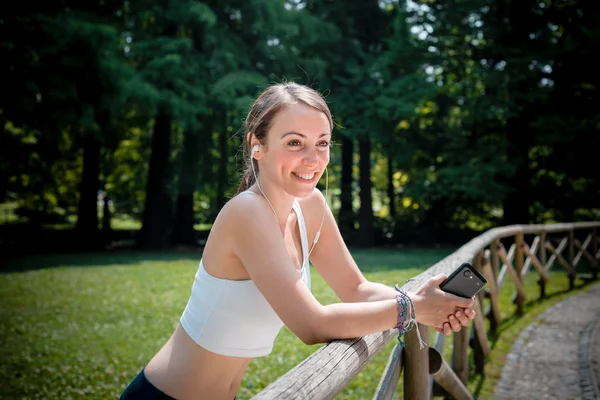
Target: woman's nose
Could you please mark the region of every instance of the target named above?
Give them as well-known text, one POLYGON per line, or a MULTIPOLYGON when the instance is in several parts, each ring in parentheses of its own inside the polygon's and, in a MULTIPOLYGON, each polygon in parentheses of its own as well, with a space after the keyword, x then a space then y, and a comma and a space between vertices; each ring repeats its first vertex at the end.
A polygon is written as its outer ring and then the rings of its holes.
POLYGON ((303 156, 303 161, 304 165, 309 166, 313 166, 318 164, 318 155, 316 154, 316 150, 308 150, 304 157, 303 156))

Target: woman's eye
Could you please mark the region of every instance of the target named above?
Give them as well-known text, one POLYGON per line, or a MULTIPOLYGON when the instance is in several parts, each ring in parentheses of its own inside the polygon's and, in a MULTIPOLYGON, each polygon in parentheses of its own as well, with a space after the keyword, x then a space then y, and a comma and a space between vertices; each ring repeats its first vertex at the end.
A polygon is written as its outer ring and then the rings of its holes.
POLYGON ((288 146, 296 147, 300 145, 301 144, 299 140, 292 140, 288 142, 288 146))
POLYGON ((320 143, 319 141, 319 146, 325 148, 329 147, 330 146, 330 142, 326 141, 321 141, 320 143))

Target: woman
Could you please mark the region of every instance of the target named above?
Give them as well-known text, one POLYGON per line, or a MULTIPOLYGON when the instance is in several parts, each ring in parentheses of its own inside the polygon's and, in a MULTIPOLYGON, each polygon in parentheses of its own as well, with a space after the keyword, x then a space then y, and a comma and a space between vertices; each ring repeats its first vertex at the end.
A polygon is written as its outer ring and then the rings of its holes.
POLYGON ((474 316, 472 299, 464 299, 441 291, 437 286, 446 278, 442 274, 431 279, 413 293, 401 294, 387 286, 366 281, 345 245, 324 196, 316 187, 328 164, 333 120, 324 99, 313 89, 292 83, 269 86, 255 101, 245 121, 246 135, 245 153, 247 164, 237 195, 224 206, 214 222, 192 288, 190 299, 172 336, 123 393, 122 399, 160 398, 191 399, 233 399, 238 391, 243 375, 252 358, 267 355, 271 352, 275 337, 284 324, 306 344, 322 343, 335 339, 353 338, 393 328, 403 330, 413 311, 417 321, 432 326, 447 335, 466 326, 474 316), (310 292, 309 255, 311 262, 343 302, 322 306, 310 292))

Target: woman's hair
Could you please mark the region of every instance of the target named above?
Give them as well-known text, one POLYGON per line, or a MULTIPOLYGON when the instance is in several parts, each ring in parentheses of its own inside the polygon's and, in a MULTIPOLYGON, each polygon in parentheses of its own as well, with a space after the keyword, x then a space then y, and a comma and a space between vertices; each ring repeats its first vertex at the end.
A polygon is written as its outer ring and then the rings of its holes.
POLYGON ((244 125, 245 129, 244 136, 243 155, 244 163, 243 174, 236 195, 246 190, 255 183, 255 177, 252 170, 252 163, 254 163, 254 167, 258 174, 258 164, 256 160, 251 157, 251 138, 253 133, 261 144, 265 144, 266 136, 277 113, 286 106, 300 103, 313 108, 324 113, 327 117, 330 125, 330 129, 333 129, 333 120, 329 109, 323 97, 315 90, 309 87, 299 84, 291 82, 276 84, 270 86, 262 92, 253 104, 246 118, 244 125))

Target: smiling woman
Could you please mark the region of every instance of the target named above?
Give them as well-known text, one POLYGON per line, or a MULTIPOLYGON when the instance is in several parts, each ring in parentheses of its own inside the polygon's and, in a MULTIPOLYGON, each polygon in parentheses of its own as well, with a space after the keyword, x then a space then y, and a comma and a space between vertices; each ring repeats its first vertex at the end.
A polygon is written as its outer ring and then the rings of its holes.
POLYGON ((297 169, 290 172, 312 184, 318 182, 329 161, 329 150, 333 126, 333 121, 329 108, 320 94, 312 89, 293 83, 278 85, 274 85, 266 89, 255 102, 246 120, 246 139, 244 150, 246 165, 238 190, 238 194, 252 186, 256 180, 255 173, 260 171, 259 161, 266 155, 266 150, 271 150, 266 163, 261 163, 265 169, 270 165, 277 165, 276 161, 283 160, 290 168, 294 162, 297 169), (251 147, 260 146, 251 157, 251 147), (302 158, 308 150, 309 157, 302 158), (272 157, 274 162, 267 162, 272 157))
POLYGON ((270 355, 276 337, 284 325, 306 344, 324 343, 336 339, 347 339, 395 328, 402 334, 413 327, 417 321, 432 326, 447 335, 468 325, 475 313, 470 309, 474 299, 465 299, 441 291, 438 286, 447 276, 440 275, 430 279, 414 293, 396 291, 388 286, 368 281, 357 266, 346 246, 324 197, 316 187, 329 162, 333 120, 324 99, 314 89, 293 83, 271 85, 255 101, 246 119, 246 138, 244 148, 247 164, 236 196, 225 205, 217 217, 208 237, 187 305, 173 334, 124 392, 121 399, 163 398, 190 399, 231 399, 235 397, 248 365, 253 358, 270 355), (323 306, 312 294, 310 268, 311 262, 342 302, 323 306))

